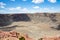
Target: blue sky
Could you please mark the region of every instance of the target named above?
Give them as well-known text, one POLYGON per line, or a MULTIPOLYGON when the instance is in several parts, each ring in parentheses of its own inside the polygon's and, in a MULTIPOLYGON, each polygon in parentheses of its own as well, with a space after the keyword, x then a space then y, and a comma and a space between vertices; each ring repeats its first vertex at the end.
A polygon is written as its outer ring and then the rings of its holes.
POLYGON ((52 12, 50 13, 60 12, 60 0, 0 0, 0 13, 34 13, 39 12, 37 13, 44 12, 52 12))

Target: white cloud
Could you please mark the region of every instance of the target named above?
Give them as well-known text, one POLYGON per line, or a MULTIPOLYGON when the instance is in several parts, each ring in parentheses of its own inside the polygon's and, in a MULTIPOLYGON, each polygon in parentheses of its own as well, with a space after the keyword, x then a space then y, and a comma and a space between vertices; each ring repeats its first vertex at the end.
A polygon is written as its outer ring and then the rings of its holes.
POLYGON ((14 2, 16 0, 9 0, 14 2))
POLYGON ((44 8, 44 10, 49 10, 49 8, 44 8))
POLYGON ((3 13, 5 13, 5 10, 0 10, 0 14, 3 13))
POLYGON ((57 1, 55 0, 48 0, 49 2, 54 3, 57 1))
POLYGON ((10 11, 15 10, 20 10, 21 8, 22 7, 17 7, 15 8, 9 8, 9 10, 12 10, 10 11))
POLYGON ((0 2, 0 8, 5 8, 5 6, 6 4, 2 2, 0 2))
POLYGON ((27 11, 27 8, 23 8, 22 11, 27 11))
POLYGON ((14 10, 16 8, 9 8, 9 10, 14 10))
POLYGON ((40 3, 44 2, 44 0, 32 0, 33 3, 40 3))
POLYGON ((26 8, 24 8, 23 7, 22 12, 27 13, 30 11, 26 8))
POLYGON ((17 7, 13 8, 7 8, 11 11, 22 12, 28 12, 28 10, 29 9, 20 7, 17 7))
POLYGON ((38 6, 34 6, 33 8, 37 9, 41 7, 38 6))
POLYGON ((49 7, 51 8, 46 7, 44 8, 43 9, 44 12, 50 12, 48 13, 52 12, 56 12, 54 10, 54 7, 49 7))
POLYGON ((17 10, 21 9, 21 7, 16 7, 17 10))
POLYGON ((24 1, 28 1, 26 0, 21 0, 24 1))

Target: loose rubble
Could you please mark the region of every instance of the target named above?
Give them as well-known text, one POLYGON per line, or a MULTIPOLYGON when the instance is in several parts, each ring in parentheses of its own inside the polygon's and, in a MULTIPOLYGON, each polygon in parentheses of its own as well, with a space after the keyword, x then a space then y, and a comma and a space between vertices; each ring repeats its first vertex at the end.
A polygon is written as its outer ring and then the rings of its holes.
POLYGON ((0 31, 0 40, 21 40, 18 38, 24 37, 25 39, 26 40, 32 40, 32 38, 28 37, 28 35, 17 33, 19 32, 12 31, 8 32, 2 31, 0 31))
POLYGON ((60 40, 60 36, 56 37, 58 36, 54 37, 56 36, 52 37, 46 37, 38 39, 40 40, 60 40))

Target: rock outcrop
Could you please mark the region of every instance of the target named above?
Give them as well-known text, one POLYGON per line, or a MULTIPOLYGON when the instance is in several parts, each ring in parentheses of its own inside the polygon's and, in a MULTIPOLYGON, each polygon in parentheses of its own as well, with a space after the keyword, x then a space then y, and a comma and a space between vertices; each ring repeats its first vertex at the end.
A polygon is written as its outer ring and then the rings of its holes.
POLYGON ((27 36, 29 35, 19 33, 14 31, 7 32, 3 31, 0 31, 0 40, 23 40, 24 37, 24 40, 34 40, 31 38, 27 36), (23 37, 23 38, 22 39, 22 37, 23 37))
POLYGON ((38 22, 54 22, 60 24, 60 13, 52 13, 54 14, 46 13, 36 13, 34 14, 0 14, 0 25, 5 25, 12 24, 10 23, 17 21, 15 22, 21 21, 25 21, 38 22))

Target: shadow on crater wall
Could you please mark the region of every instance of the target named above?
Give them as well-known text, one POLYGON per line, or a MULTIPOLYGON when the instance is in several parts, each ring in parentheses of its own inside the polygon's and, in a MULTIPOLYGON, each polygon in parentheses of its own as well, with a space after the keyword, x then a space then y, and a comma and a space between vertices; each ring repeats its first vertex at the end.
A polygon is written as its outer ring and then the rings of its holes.
POLYGON ((56 16, 56 14, 50 14, 49 17, 53 22, 57 22, 57 19, 55 18, 56 16))
POLYGON ((7 14, 0 14, 0 26, 6 26, 11 24, 12 22, 11 17, 7 14))
POLYGON ((31 21, 27 14, 14 14, 12 19, 14 19, 12 20, 17 22, 18 21, 31 21))
POLYGON ((9 25, 13 22, 24 21, 30 21, 30 19, 27 14, 11 14, 13 15, 7 14, 0 14, 0 26, 8 26, 9 25))
POLYGON ((7 26, 3 27, 0 27, 0 30, 5 31, 11 31, 17 27, 19 26, 16 25, 11 26, 9 27, 10 26, 6 27, 7 26))
POLYGON ((60 24, 59 25, 58 24, 56 28, 54 27, 50 27, 53 29, 60 30, 60 24))

